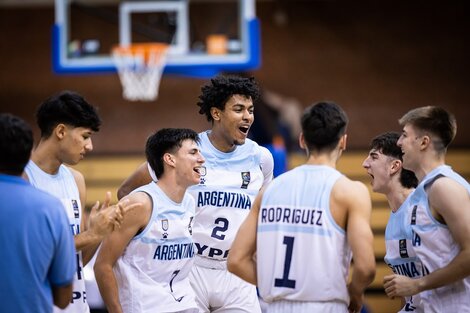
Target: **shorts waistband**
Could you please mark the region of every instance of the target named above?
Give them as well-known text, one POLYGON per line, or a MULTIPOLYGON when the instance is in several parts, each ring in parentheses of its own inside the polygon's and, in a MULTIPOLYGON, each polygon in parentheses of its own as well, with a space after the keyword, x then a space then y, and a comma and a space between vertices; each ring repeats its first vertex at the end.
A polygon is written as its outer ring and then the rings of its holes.
POLYGON ((227 270, 227 261, 225 260, 212 259, 204 257, 198 256, 196 256, 195 259, 194 264, 198 266, 210 269, 212 269, 227 270))

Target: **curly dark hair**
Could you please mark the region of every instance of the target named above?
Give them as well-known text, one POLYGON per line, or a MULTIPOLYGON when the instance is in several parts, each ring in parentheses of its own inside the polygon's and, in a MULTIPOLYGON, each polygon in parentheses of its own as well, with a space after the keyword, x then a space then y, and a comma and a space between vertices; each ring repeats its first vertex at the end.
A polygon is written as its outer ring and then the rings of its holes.
POLYGON ((196 104, 200 107, 199 114, 205 114, 208 121, 210 122, 214 121, 209 110, 214 107, 224 110, 226 103, 231 96, 237 94, 246 96, 251 98, 254 103, 260 97, 260 91, 258 85, 253 77, 246 78, 237 76, 227 76, 219 75, 211 79, 211 82, 201 87, 201 94, 199 97, 200 101, 196 104))

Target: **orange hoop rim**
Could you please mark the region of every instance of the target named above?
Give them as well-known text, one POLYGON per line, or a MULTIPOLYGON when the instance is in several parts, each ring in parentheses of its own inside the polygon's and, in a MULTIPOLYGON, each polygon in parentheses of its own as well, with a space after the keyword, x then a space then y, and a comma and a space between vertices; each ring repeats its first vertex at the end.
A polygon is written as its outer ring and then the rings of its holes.
POLYGON ((169 45, 165 43, 160 43, 156 42, 158 43, 137 43, 126 45, 118 45, 112 48, 113 53, 121 54, 125 54, 132 53, 130 54, 139 53, 143 53, 145 54, 150 53, 154 53, 158 52, 163 53, 168 49, 169 45))

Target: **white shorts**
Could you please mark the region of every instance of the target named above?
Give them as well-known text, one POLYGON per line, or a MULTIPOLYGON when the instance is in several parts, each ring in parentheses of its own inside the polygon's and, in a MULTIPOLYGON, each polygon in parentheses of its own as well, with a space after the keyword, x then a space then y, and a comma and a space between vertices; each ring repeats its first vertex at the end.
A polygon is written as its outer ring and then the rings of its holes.
POLYGON ((226 262, 222 261, 218 261, 206 260, 212 262, 217 262, 213 266, 206 264, 201 265, 201 262, 197 262, 198 258, 196 256, 196 261, 191 271, 189 275, 190 282, 196 294, 196 302, 199 308, 200 313, 214 312, 221 313, 261 313, 261 311, 255 286, 246 282, 226 270, 226 262))
POLYGON ((339 302, 307 302, 297 301, 279 300, 267 304, 265 313, 312 313, 316 312, 327 313, 348 313, 348 307, 345 303, 339 302))

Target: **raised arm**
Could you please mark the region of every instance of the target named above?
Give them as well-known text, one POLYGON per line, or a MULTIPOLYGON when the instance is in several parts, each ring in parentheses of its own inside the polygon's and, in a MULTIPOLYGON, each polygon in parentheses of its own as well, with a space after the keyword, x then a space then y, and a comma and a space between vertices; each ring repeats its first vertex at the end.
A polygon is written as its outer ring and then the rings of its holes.
POLYGON ((453 238, 460 247, 460 251, 452 261, 446 266, 418 279, 411 279, 394 275, 387 276, 385 286, 388 296, 410 296, 425 290, 435 289, 452 283, 462 279, 470 275, 470 198, 467 190, 461 185, 452 179, 445 177, 441 177, 434 182, 428 190, 429 202, 432 210, 439 214, 447 225, 451 233, 453 238))
POLYGON ((254 202, 248 216, 240 227, 238 231, 229 253, 227 262, 228 270, 239 277, 248 282, 255 285, 257 284, 257 274, 256 263, 254 256, 256 252, 257 228, 257 224, 263 191, 260 192, 254 202))
POLYGON ((130 192, 139 187, 147 184, 151 182, 152 178, 149 173, 148 168, 147 162, 144 162, 122 183, 118 190, 117 194, 118 200, 129 194, 130 192))
POLYGON ((124 201, 128 200, 131 205, 137 205, 137 207, 128 213, 120 228, 116 230, 106 237, 102 244, 95 263, 94 268, 95 275, 99 288, 101 294, 109 312, 111 313, 122 312, 120 303, 117 283, 113 268, 116 262, 133 237, 142 229, 146 226, 151 215, 151 202, 148 196, 144 193, 138 192, 124 198, 124 201))

